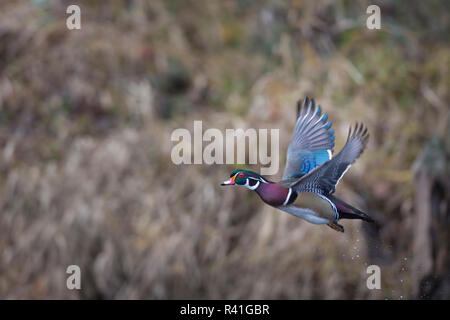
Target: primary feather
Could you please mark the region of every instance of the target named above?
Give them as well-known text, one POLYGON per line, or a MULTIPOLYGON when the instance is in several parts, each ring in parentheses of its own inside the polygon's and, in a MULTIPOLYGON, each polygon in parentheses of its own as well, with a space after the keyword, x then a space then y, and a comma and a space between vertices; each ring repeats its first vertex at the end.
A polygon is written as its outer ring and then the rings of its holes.
POLYGON ((285 170, 283 176, 283 180, 295 180, 304 175, 331 159, 334 146, 334 130, 330 130, 332 123, 327 121, 328 117, 326 112, 322 114, 321 105, 316 108, 314 99, 305 98, 302 104, 298 101, 297 119, 293 137, 289 145, 287 152, 287 160, 285 170))
POLYGON ((369 135, 366 127, 362 124, 357 123, 353 129, 350 127, 346 144, 340 152, 332 159, 326 162, 321 166, 311 171, 306 175, 293 182, 288 182, 288 185, 298 192, 312 192, 324 195, 328 195, 334 193, 337 185, 344 174, 361 154, 363 152, 368 140, 369 135))

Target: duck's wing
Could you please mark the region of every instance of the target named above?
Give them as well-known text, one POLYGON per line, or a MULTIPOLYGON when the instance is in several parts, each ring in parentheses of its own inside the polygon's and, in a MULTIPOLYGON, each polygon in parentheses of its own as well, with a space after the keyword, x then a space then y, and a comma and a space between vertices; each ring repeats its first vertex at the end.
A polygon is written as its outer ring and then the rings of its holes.
POLYGON ((307 96, 302 104, 300 100, 297 104, 297 120, 292 139, 287 150, 286 165, 283 176, 283 180, 295 180, 331 159, 334 149, 334 130, 330 130, 332 123, 327 121, 328 117, 326 112, 322 114, 321 106, 315 107, 314 99, 309 100, 307 96))
POLYGON ((296 192, 312 192, 325 195, 332 194, 335 190, 337 185, 342 177, 349 168, 361 154, 363 152, 368 140, 369 136, 367 129, 363 124, 358 125, 358 122, 353 129, 350 127, 346 144, 340 152, 332 159, 328 161, 321 166, 313 170, 306 175, 292 182, 290 182, 288 186, 293 188, 296 192))

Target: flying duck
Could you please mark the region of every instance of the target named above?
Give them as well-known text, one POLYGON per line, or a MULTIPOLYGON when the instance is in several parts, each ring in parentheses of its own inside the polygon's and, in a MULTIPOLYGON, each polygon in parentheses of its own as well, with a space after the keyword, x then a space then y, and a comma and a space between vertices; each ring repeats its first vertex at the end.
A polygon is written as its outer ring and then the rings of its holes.
POLYGON ((243 186, 256 192, 265 203, 278 209, 314 224, 325 224, 337 231, 344 232, 344 227, 337 222, 341 219, 359 219, 369 222, 375 222, 368 215, 339 199, 333 195, 340 180, 350 167, 361 154, 366 146, 369 136, 367 128, 361 123, 349 128, 346 144, 337 155, 333 157, 335 136, 326 112, 322 114, 322 110, 320 105, 316 108, 314 99, 306 97, 303 102, 299 101, 297 105, 297 119, 292 140, 288 147, 286 164, 282 180, 278 182, 272 182, 257 173, 247 170, 234 170, 230 175, 230 179, 225 181, 220 185, 236 185, 243 186))

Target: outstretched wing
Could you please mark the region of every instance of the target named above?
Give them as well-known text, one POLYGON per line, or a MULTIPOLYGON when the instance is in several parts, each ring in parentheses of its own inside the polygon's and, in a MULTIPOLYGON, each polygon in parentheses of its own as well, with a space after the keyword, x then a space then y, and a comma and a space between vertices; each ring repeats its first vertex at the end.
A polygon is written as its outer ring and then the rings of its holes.
POLYGON ((330 130, 332 123, 327 121, 328 117, 326 112, 322 114, 321 106, 319 105, 316 110, 314 99, 309 100, 307 96, 301 105, 300 100, 297 105, 297 120, 292 140, 289 145, 287 152, 287 156, 286 165, 283 176, 283 180, 295 180, 331 159, 334 146, 334 130, 330 130))
POLYGON ((290 184, 297 192, 313 192, 326 195, 331 194, 334 192, 339 181, 345 173, 360 155, 363 152, 368 140, 369 136, 367 129, 363 124, 359 125, 357 123, 353 131, 350 126, 346 144, 343 148, 335 157, 296 181, 290 184))

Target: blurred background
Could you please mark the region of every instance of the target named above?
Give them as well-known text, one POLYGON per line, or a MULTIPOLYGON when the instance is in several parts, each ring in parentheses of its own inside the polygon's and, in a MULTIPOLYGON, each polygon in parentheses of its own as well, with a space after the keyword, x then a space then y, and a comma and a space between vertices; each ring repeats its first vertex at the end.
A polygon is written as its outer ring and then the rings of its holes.
MULTIPOLYGON (((284 1, 272 0, 200 1, 188 0, 72 1, 21 0, 0 2, 0 296, 5 299, 196 299, 450 299, 450 221, 449 18, 449 1, 284 1), (264 205, 255 193, 243 189, 219 187, 233 169, 247 166, 217 165, 173 165, 171 159, 171 132, 178 127, 193 130, 193 120, 203 120, 203 128, 280 128, 280 170, 271 180, 281 179, 286 151, 294 125, 296 100, 314 96, 328 114, 336 131, 336 152, 343 146, 349 125, 357 120, 366 123, 371 135, 368 148, 340 183, 337 195, 365 211, 380 223, 378 227, 357 221, 343 221, 346 231, 343 235, 325 226, 315 226, 264 205), (66 289, 66 267, 74 264, 80 266, 82 291, 66 289), (81 30, 66 29, 66 8, 73 3, 81 7, 81 30), (381 30, 366 29, 366 8, 373 3, 381 7, 381 30), (366 268, 373 263, 381 267, 381 290, 368 290, 366 268)), ((258 165, 246 167, 259 172, 258 165)))

